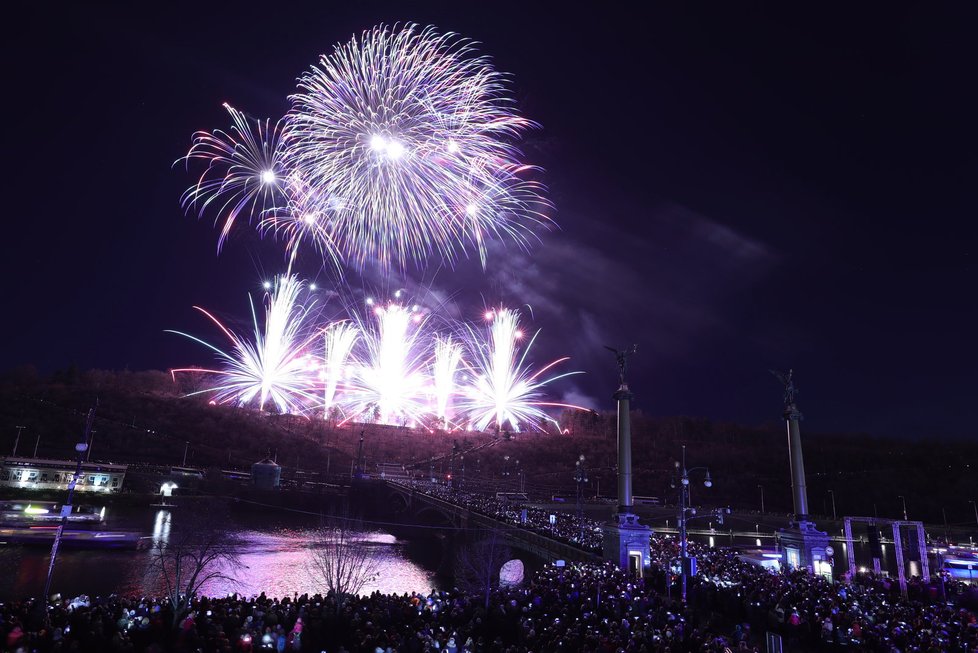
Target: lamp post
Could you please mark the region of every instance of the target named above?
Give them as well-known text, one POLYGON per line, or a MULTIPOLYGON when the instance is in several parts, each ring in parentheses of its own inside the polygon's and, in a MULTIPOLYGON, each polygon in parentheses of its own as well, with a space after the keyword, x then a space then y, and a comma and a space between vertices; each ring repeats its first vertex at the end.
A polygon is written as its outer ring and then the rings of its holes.
POLYGON ((829 495, 830 493, 832 506, 833 521, 837 521, 837 516, 835 498, 834 490, 830 489, 828 491, 829 495))
POLYGON ((905 497, 902 494, 897 497, 902 501, 903 515, 903 521, 909 521, 908 516, 905 497))
MULTIPOLYGON (((688 557, 688 538, 687 521, 696 518, 696 509, 688 505, 689 499, 690 472, 705 471, 705 477, 703 483, 706 488, 712 487, 712 479, 708 468, 704 467, 686 468, 686 445, 682 445, 682 462, 676 461, 675 465, 677 472, 680 476, 680 491, 678 521, 680 536, 681 594, 681 599, 684 604, 687 599, 688 576, 695 575, 695 558, 688 557)), ((716 509, 710 516, 714 516, 721 525, 723 522, 723 515, 729 513, 729 509, 716 509)), ((675 488, 675 480, 671 485, 675 488)))
POLYGON ((760 511, 763 515, 765 513, 764 498, 764 490, 763 485, 759 484, 757 486, 760 491, 760 511))
POLYGON ((583 489, 588 480, 587 475, 587 471, 584 463, 585 459, 584 454, 580 454, 575 466, 575 470, 574 479, 577 484, 577 516, 580 528, 579 542, 583 543, 584 522, 583 521, 583 489))
POLYGON ((50 590, 59 548, 68 517, 72 511, 72 498, 79 479, 82 475, 83 457, 90 448, 92 434, 92 426, 95 414, 95 408, 91 408, 88 414, 82 438, 75 446, 77 458, 75 471, 69 483, 66 502, 61 509, 61 519, 55 533, 50 556, 49 567, 42 596, 42 600, 46 602, 50 600, 50 590))
POLYGON ((978 525, 978 503, 975 502, 977 501, 972 500, 968 502, 973 506, 975 514, 976 525, 978 525))

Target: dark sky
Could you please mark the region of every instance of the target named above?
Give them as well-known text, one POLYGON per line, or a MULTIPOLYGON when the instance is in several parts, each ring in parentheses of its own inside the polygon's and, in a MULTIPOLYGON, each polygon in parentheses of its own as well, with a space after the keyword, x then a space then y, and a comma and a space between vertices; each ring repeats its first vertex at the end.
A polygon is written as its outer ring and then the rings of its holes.
POLYGON ((510 72, 521 112, 543 125, 524 144, 528 159, 544 166, 559 225, 528 255, 511 248, 492 252, 486 275, 475 262, 402 280, 348 279, 355 292, 422 284, 436 296, 451 296, 460 315, 471 316, 486 303, 531 304, 534 326, 542 329, 534 359, 571 355, 570 367, 588 372, 554 388, 556 395, 583 395, 610 409, 615 379, 614 360, 600 345, 639 343, 630 378, 640 409, 659 415, 687 414, 756 423, 778 419, 781 393, 766 369, 795 367, 808 429, 900 435, 973 437, 978 320, 975 286, 978 87, 975 15, 954 15, 930 4, 745 11, 731 3, 665 3, 637 12, 610 1, 571 11, 571 3, 290 3, 129 4, 110 9, 79 2, 59 9, 46 5, 10 24, 5 56, 6 212, 2 263, 7 281, 0 369, 31 362, 46 371, 65 366, 144 369, 211 362, 205 349, 162 331, 174 327, 217 339, 212 327, 190 308, 194 303, 243 320, 262 279, 283 269, 281 249, 242 229, 218 257, 213 223, 184 216, 177 200, 191 178, 171 163, 186 151, 193 131, 226 126, 225 100, 255 116, 281 117, 297 76, 336 43, 380 22, 416 21, 477 39, 499 69, 510 72))

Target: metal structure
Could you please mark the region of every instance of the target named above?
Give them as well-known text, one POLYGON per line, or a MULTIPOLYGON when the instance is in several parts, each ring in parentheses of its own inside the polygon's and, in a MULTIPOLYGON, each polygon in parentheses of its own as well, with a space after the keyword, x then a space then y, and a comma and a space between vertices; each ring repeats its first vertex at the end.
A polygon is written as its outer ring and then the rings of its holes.
MULTIPOLYGON (((907 591, 907 583, 902 536, 902 528, 915 528, 921 570, 921 578, 925 583, 930 581, 930 574, 926 546, 926 538, 923 523, 918 521, 892 520, 864 517, 844 517, 844 530, 849 573, 852 578, 856 573, 856 567, 853 549, 852 522, 865 523, 875 528, 878 523, 891 526, 892 530, 899 586, 902 594, 906 597, 907 591)), ((875 574, 880 574, 880 559, 873 555, 873 570, 875 574)))

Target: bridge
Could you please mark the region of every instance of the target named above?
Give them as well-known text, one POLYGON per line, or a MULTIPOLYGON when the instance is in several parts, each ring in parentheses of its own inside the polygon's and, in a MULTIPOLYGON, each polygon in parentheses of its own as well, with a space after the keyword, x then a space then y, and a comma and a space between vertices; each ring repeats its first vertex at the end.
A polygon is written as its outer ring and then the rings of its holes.
POLYGON ((499 533, 512 548, 519 549, 547 561, 561 559, 570 561, 591 562, 601 560, 600 555, 545 535, 473 510, 419 490, 407 483, 392 479, 386 479, 379 482, 384 483, 392 511, 409 514, 416 520, 440 523, 447 528, 473 531, 482 530, 499 533))

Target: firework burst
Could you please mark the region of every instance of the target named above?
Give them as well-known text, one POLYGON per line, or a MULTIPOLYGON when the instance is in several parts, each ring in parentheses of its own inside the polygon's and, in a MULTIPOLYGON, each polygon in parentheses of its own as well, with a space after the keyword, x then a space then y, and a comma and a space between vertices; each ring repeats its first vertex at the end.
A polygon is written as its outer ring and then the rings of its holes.
POLYGON ((373 306, 374 323, 358 318, 363 348, 344 387, 343 404, 352 418, 369 419, 388 424, 415 425, 429 412, 426 402, 428 379, 425 373, 427 350, 424 340, 425 317, 419 312, 394 302, 384 306, 373 306))
POLYGON ((456 373, 462 358, 462 346, 450 336, 444 336, 436 335, 434 343, 434 359, 432 367, 432 387, 435 400, 435 416, 444 426, 448 427, 448 410, 450 401, 456 391, 456 373))
POLYGON ((581 408, 567 404, 546 401, 542 388, 555 380, 580 372, 570 372, 546 377, 552 368, 569 359, 560 358, 535 371, 527 365, 526 360, 539 331, 534 334, 520 354, 519 341, 525 337, 519 327, 519 313, 511 309, 502 308, 487 313, 486 318, 491 322, 488 340, 482 340, 475 331, 471 331, 471 337, 469 369, 473 380, 463 388, 460 407, 474 429, 485 430, 492 426, 498 431, 507 427, 515 431, 539 429, 546 423, 557 423, 544 411, 546 407, 581 408))
POLYGON ((355 325, 347 320, 332 323, 324 329, 324 366, 322 379, 324 400, 323 413, 327 419, 330 415, 330 411, 334 407, 338 389, 347 371, 347 365, 354 347, 359 337, 359 332, 355 325))
POLYGON ((209 312, 199 307, 195 307, 216 324, 232 343, 229 353, 197 337, 178 331, 169 331, 191 339, 211 349, 225 365, 222 370, 174 369, 172 374, 203 371, 216 377, 216 382, 212 387, 194 394, 210 392, 218 403, 232 403, 240 406, 255 405, 261 410, 271 403, 282 413, 302 413, 316 398, 314 394, 316 361, 308 352, 310 339, 303 336, 308 309, 301 306, 298 300, 303 285, 295 276, 288 275, 277 278, 272 292, 268 295, 264 323, 260 324, 253 302, 251 306, 255 337, 250 340, 231 331, 209 312))
POLYGON ((289 204, 288 181, 285 176, 283 122, 258 121, 249 118, 242 112, 225 103, 225 107, 233 120, 230 131, 197 132, 187 155, 181 159, 188 164, 193 160, 201 160, 207 163, 196 184, 188 189, 181 198, 181 203, 187 211, 195 210, 200 217, 211 207, 217 214, 216 221, 222 223, 218 245, 220 250, 238 218, 243 215, 250 221, 253 217, 289 204))
POLYGON ((399 27, 379 26, 339 46, 301 77, 289 114, 276 124, 254 121, 227 105, 233 125, 230 131, 198 132, 185 161, 202 160, 208 164, 196 183, 183 196, 183 205, 200 213, 214 209, 221 224, 220 248, 239 217, 258 218, 261 231, 283 237, 291 261, 303 243, 308 243, 340 270, 344 262, 359 268, 374 262, 387 266, 424 265, 432 256, 451 263, 475 251, 485 267, 488 240, 500 238, 527 247, 537 228, 551 226, 543 187, 533 178, 537 169, 523 163, 515 144, 534 123, 520 116, 507 92, 505 76, 494 69, 487 57, 476 55, 472 41, 408 23, 399 27))

